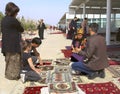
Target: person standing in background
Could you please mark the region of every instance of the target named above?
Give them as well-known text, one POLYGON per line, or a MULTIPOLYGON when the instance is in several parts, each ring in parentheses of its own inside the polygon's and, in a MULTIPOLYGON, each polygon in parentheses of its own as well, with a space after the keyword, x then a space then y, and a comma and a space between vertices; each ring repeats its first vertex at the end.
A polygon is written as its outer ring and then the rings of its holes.
POLYGON ((82 21, 81 26, 82 28, 84 33, 84 37, 88 36, 87 35, 88 29, 88 18, 84 18, 83 23, 82 21))
POLYGON ((20 10, 19 7, 12 2, 10 2, 6 5, 5 12, 5 17, 2 19, 1 24, 2 40, 2 52, 5 57, 6 66, 5 73, 5 78, 9 79, 10 80, 18 80, 20 77, 21 56, 21 41, 22 41, 21 37, 21 33, 25 31, 24 30, 22 26, 21 25, 21 24, 16 18, 17 15, 20 10))
POLYGON ((69 24, 68 30, 67 39, 73 39, 75 34, 77 33, 77 22, 78 18, 76 17, 74 17, 74 20, 73 18, 69 24))
POLYGON ((120 28, 118 28, 118 32, 116 34, 116 41, 120 41, 120 28))
POLYGON ((39 24, 37 28, 38 28, 38 33, 40 38, 43 39, 44 39, 44 29, 46 29, 46 27, 43 21, 43 20, 42 18, 39 22, 39 24))

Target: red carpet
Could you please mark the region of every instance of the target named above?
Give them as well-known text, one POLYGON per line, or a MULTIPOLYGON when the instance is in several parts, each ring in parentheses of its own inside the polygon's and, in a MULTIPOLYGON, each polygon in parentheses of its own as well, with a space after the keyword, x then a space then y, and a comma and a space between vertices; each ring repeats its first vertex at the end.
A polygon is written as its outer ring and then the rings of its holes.
POLYGON ((68 58, 71 57, 72 53, 72 51, 70 50, 62 49, 61 51, 64 55, 67 59, 68 58))
POLYGON ((26 87, 23 94, 40 94, 41 90, 40 89, 45 86, 36 86, 34 87, 26 87))
MULTIPOLYGON (((43 59, 43 65, 51 65, 52 63, 52 61, 44 61, 43 59)), ((38 64, 34 67, 38 68, 40 68, 38 67, 42 65, 38 64)))
POLYGON ((117 61, 109 60, 109 65, 120 65, 120 61, 117 61))
POLYGON ((62 32, 52 32, 54 33, 49 33, 52 34, 65 34, 62 32))
POLYGON ((97 83, 83 84, 78 84, 79 87, 87 94, 120 94, 120 90, 116 85, 111 82, 108 82, 104 83, 97 83))
POLYGON ((0 49, 2 45, 2 44, 1 40, 0 43, 0 49))

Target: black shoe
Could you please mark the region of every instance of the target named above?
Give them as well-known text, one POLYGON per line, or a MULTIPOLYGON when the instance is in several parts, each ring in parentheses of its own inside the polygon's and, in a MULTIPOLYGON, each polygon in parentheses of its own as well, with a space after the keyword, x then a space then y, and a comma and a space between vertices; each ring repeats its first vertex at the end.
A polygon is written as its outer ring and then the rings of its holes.
POLYGON ((98 72, 94 72, 88 75, 88 79, 93 79, 97 77, 98 77, 98 72))
POLYGON ((100 78, 105 78, 105 71, 104 70, 100 70, 99 72, 98 70, 98 74, 100 78))

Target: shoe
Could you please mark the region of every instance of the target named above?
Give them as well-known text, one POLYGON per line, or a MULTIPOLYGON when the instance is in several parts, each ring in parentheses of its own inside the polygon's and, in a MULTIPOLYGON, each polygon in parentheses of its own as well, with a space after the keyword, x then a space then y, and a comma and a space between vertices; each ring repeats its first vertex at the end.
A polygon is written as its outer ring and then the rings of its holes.
POLYGON ((98 70, 98 74, 100 78, 105 78, 105 71, 104 70, 100 70, 99 72, 98 70))
POLYGON ((88 75, 88 79, 93 79, 97 77, 104 78, 105 78, 105 74, 104 70, 100 70, 98 71, 97 71, 93 73, 88 75))
POLYGON ((71 72, 72 74, 76 74, 76 73, 73 69, 71 72))
POLYGON ((88 79, 93 79, 97 77, 98 77, 98 72, 94 72, 88 75, 88 79))
POLYGON ((75 71, 76 73, 76 75, 81 75, 81 72, 79 71, 75 71))
POLYGON ((39 80, 38 79, 38 83, 42 83, 45 84, 46 82, 46 78, 44 78, 39 80))
POLYGON ((20 74, 21 79, 22 83, 25 83, 25 74, 20 74))

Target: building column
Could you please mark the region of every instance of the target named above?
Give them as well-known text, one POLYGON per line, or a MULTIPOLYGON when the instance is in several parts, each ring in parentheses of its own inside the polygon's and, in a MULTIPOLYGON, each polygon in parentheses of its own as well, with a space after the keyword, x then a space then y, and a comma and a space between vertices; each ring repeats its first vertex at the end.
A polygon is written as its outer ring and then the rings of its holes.
POLYGON ((113 25, 113 29, 115 33, 116 27, 116 13, 113 13, 112 16, 113 16, 112 19, 113 24, 111 25, 113 25))
POLYGON ((107 0, 107 20, 106 24, 107 22, 106 29, 106 41, 107 45, 110 45, 110 35, 111 29, 110 31, 111 19, 111 0, 107 0))
POLYGON ((86 16, 86 6, 84 2, 83 5, 83 20, 86 16))

